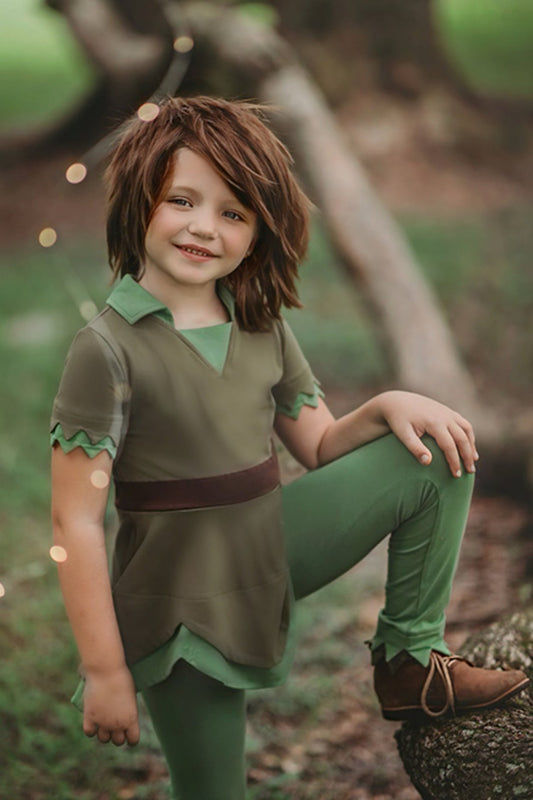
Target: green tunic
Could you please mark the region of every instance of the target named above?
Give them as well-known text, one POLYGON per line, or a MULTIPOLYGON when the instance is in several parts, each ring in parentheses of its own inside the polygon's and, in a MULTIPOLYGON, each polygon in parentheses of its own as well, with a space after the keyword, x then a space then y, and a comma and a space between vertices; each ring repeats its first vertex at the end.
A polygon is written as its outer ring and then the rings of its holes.
MULTIPOLYGON (((290 409, 301 396, 316 406, 316 391, 313 376, 286 324, 278 323, 268 334, 246 333, 232 321, 227 356, 221 372, 214 369, 187 338, 170 327, 169 311, 128 276, 115 288, 104 311, 79 333, 71 349, 52 416, 52 429, 72 442, 81 436, 93 445, 108 440, 117 451, 113 475, 119 480, 160 480, 217 475, 253 466, 268 457, 275 405, 290 409)), ((180 512, 121 512, 113 570, 114 597, 127 657, 140 687, 164 678, 179 654, 200 668, 209 661, 208 673, 231 685, 270 685, 282 681, 288 654, 285 650, 290 608, 290 593, 280 523, 279 490, 240 505, 180 512), (234 673, 245 664, 243 680, 234 673)), ((232 297, 222 286, 219 293, 233 317, 232 297)))

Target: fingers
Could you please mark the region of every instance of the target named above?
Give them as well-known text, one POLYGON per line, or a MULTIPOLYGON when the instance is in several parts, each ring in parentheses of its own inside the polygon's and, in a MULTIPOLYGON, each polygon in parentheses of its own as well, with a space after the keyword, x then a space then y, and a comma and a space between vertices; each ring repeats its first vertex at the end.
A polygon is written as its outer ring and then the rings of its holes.
POLYGON ((456 427, 450 428, 450 434, 452 437, 457 450, 467 472, 472 473, 476 472, 475 463, 479 458, 476 448, 474 433, 471 425, 461 417, 456 423, 456 427))
POLYGON ((121 746, 126 743, 131 746, 137 745, 140 738, 140 729, 137 721, 125 729, 110 730, 102 726, 99 726, 94 723, 84 723, 83 728, 85 735, 91 738, 96 736, 101 743, 106 744, 111 742, 116 746, 121 746))
POLYGON ((110 738, 112 742, 115 746, 123 746, 126 740, 126 735, 124 730, 120 730, 118 731, 113 731, 110 738))
POLYGON ((458 419, 442 425, 428 425, 418 431, 410 424, 394 430, 397 436, 421 464, 428 465, 432 462, 432 453, 420 437, 426 432, 434 439, 444 455, 453 476, 459 478, 463 472, 463 465, 467 472, 472 473, 476 472, 475 463, 479 457, 475 444, 475 439, 472 427, 467 421, 458 416, 458 419))
POLYGON ((474 474, 476 470, 475 463, 479 456, 476 449, 472 432, 456 423, 439 430, 428 430, 428 433, 432 436, 443 453, 453 476, 459 478, 463 473, 463 465, 466 472, 474 474))
POLYGON ((471 424, 461 415, 440 403, 416 394, 399 392, 393 392, 382 395, 380 407, 383 418, 393 432, 421 464, 427 465, 431 463, 432 457, 431 452, 422 439, 423 434, 427 434, 433 438, 443 453, 453 476, 460 477, 464 469, 470 473, 475 473, 475 463, 479 457, 476 449, 474 432, 471 424))
POLYGON ((453 476, 459 478, 462 474, 462 469, 460 452, 454 436, 449 429, 445 429, 432 434, 443 453, 453 476))
POLYGON ((88 722, 83 724, 83 728, 85 735, 91 738, 96 736, 101 743, 107 743, 111 740, 112 736, 112 732, 106 728, 102 726, 100 726, 93 722, 88 722))
POLYGON ((126 740, 129 746, 135 746, 138 744, 140 737, 140 730, 139 725, 137 720, 126 730, 126 740))
POLYGON ((421 463, 425 465, 430 465, 432 458, 432 454, 415 431, 412 425, 406 425, 401 428, 398 428, 394 431, 396 435, 400 440, 415 457, 421 463))
POLYGON ((91 737, 95 736, 98 730, 98 726, 96 723, 84 720, 83 726, 83 730, 86 736, 91 737))

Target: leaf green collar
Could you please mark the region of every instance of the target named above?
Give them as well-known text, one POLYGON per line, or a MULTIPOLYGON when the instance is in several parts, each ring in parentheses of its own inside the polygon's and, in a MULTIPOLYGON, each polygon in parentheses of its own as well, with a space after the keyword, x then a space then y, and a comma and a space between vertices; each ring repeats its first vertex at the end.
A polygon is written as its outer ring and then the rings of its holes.
MULTIPOLYGON (((173 317, 167 306, 157 299, 136 281, 131 274, 126 274, 112 290, 105 302, 118 313, 129 323, 133 325, 141 319, 151 314, 158 316, 174 326, 173 317)), ((235 316, 235 300, 228 288, 221 283, 217 283, 217 292, 221 300, 228 311, 231 321, 235 316)))

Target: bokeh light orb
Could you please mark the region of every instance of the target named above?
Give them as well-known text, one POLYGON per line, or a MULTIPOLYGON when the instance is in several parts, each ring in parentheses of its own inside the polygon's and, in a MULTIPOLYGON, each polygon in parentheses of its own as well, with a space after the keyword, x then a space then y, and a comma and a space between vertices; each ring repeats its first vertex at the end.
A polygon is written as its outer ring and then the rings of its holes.
POLYGON ((106 488, 109 484, 109 477, 107 473, 102 470, 96 470, 92 472, 90 477, 90 481, 93 486, 98 489, 102 489, 106 488))
POLYGON ((4 597, 6 593, 6 591, 4 586, 1 582, 0 585, 0 598, 4 597))
POLYGON ((131 396, 131 388, 129 384, 125 382, 118 382, 113 388, 113 392, 114 396, 117 400, 121 402, 125 402, 129 400, 131 396))
POLYGON ((160 111, 159 107, 156 103, 148 102, 143 104, 138 108, 137 112, 137 116, 143 121, 147 122, 152 120, 156 118, 160 111))
POLYGON ((57 233, 55 229, 51 227, 46 227, 41 230, 38 237, 39 244, 43 247, 47 248, 52 246, 56 243, 57 239, 57 233))
POLYGON ((64 547, 58 545, 54 545, 49 549, 49 554, 52 560, 57 563, 64 563, 67 559, 67 552, 64 547))
POLYGON ((87 174, 87 167, 82 163, 77 162, 70 165, 67 169, 65 175, 67 181, 72 184, 79 184, 86 178, 87 174))
POLYGON ((89 321, 99 312, 95 304, 92 300, 85 300, 80 303, 79 308, 80 314, 84 320, 89 321))
POLYGON ((193 49, 194 45, 194 41, 191 36, 185 35, 179 35, 174 41, 173 46, 175 51, 179 53, 185 53, 189 52, 193 49))

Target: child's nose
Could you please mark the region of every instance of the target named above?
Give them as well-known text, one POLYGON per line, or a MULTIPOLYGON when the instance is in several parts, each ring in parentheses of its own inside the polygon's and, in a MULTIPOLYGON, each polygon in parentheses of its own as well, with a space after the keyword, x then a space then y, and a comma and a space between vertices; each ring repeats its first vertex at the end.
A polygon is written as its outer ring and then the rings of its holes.
POLYGON ((189 233, 205 238, 213 239, 217 235, 216 222, 213 214, 207 211, 198 212, 189 221, 187 226, 189 233))

